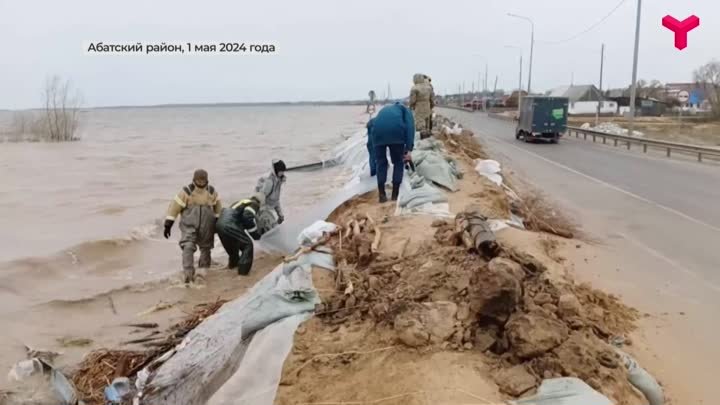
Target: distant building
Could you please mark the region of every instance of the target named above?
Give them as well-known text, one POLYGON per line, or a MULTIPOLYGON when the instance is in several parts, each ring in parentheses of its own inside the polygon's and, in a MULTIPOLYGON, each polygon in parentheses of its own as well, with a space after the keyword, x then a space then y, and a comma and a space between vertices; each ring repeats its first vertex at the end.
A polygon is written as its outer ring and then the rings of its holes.
MULTIPOLYGON (((668 107, 667 103, 656 98, 648 97, 643 97, 637 96, 635 104, 636 110, 636 115, 641 116, 662 116, 666 111, 668 107)), ((617 102, 617 114, 624 115, 628 113, 630 109, 630 105, 631 93, 630 89, 613 89, 606 92, 606 97, 611 100, 617 102)))
MULTIPOLYGON (((518 91, 516 90, 511 93, 505 100, 505 106, 508 107, 517 108, 518 106, 518 91)), ((521 97, 525 97, 529 94, 525 91, 520 91, 521 97)))
POLYGON ((677 99, 680 92, 684 91, 688 93, 689 97, 687 105, 689 107, 701 108, 708 98, 705 91, 699 83, 667 83, 665 86, 665 92, 667 97, 670 98, 677 99))
POLYGON ((599 104, 601 114, 617 114, 617 103, 613 101, 608 101, 603 95, 598 88, 593 85, 575 85, 573 86, 563 86, 551 90, 545 95, 553 97, 567 97, 569 100, 568 114, 573 115, 586 115, 595 114, 599 104))

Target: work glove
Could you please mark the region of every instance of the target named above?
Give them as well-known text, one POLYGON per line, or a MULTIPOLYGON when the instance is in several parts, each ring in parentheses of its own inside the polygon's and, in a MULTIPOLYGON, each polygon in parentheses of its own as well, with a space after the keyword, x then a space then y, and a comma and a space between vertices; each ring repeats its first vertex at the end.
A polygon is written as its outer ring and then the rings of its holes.
POLYGON ((278 219, 277 223, 280 224, 282 224, 284 221, 284 216, 280 215, 278 218, 278 219))
POLYGON ((164 236, 167 240, 171 235, 171 229, 174 223, 174 221, 169 219, 166 219, 164 225, 164 236))

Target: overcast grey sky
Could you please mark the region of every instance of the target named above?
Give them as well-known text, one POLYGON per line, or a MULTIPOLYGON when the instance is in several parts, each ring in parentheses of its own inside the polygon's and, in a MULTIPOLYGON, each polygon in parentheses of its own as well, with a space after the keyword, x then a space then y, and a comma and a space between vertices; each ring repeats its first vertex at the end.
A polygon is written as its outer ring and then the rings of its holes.
MULTIPOLYGON (((630 82, 636 0, 626 0, 612 16, 597 28, 573 41, 555 45, 540 42, 562 40, 589 27, 616 6, 620 0, 439 0, 433 1, 407 0, 209 1, 159 0, 110 2, 94 0, 0 0, 0 108, 25 108, 39 105, 42 83, 48 75, 57 74, 71 79, 82 91, 87 106, 298 100, 363 99, 371 87, 382 97, 389 82, 395 97, 407 95, 414 72, 431 74, 437 92, 455 91, 464 80, 468 90, 488 61, 490 68, 490 84, 498 74, 498 87, 508 89, 517 87, 519 51, 504 45, 522 46, 526 62, 529 55, 529 23, 505 16, 509 12, 533 17, 537 29, 532 89, 541 90, 569 84, 574 71, 574 84, 598 83, 600 43, 606 42, 605 87, 626 86, 630 82), (274 42, 279 49, 275 55, 87 55, 82 47, 86 41, 121 42, 274 42)), ((645 0, 643 6, 639 77, 667 81, 690 81, 693 68, 720 56, 720 3, 716 0, 645 0), (681 52, 673 48, 673 34, 661 26, 661 18, 668 13, 682 20, 693 13, 701 18, 701 26, 689 34, 689 47, 681 52)), ((527 62, 524 67, 524 87, 527 83, 527 62)))

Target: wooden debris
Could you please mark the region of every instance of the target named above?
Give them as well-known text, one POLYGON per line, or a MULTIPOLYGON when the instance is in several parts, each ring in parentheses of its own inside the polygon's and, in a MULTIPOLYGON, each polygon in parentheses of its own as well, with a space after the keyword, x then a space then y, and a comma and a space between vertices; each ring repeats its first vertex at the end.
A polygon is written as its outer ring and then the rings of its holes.
POLYGON ((409 244, 410 240, 410 238, 406 238, 401 248, 399 256, 399 259, 402 259, 409 244))
POLYGON ((341 231, 337 230, 329 233, 326 233, 316 242, 311 245, 300 248, 296 253, 291 256, 284 259, 282 262, 287 263, 297 260, 301 256, 314 250, 318 247, 325 244, 330 241, 331 237, 341 231))
MULTIPOLYGON (((152 349, 142 351, 101 349, 90 352, 84 359, 72 376, 72 381, 76 388, 79 397, 87 405, 104 405, 104 387, 110 384, 114 378, 123 376, 131 377, 154 360, 160 357, 180 343, 187 334, 205 319, 217 311, 226 301, 218 300, 210 303, 198 305, 195 311, 181 322, 169 328, 164 335, 153 341, 144 343, 148 345, 152 343, 152 349)), ((141 327, 146 328, 157 327, 157 324, 136 324, 125 326, 141 327)))
POLYGON ((137 314, 137 316, 141 317, 156 312, 171 308, 176 304, 172 303, 160 301, 159 303, 152 307, 144 311, 137 314))
POLYGON ((113 300, 111 295, 109 295, 107 296, 110 308, 114 315, 116 315, 118 314, 113 300))
POLYGON ((382 235, 380 230, 377 226, 375 222, 369 214, 366 214, 366 217, 369 223, 373 228, 375 235, 374 239, 371 246, 371 251, 372 253, 376 253, 378 251, 381 240, 382 235))
POLYGON ((138 328, 143 328, 148 329, 157 328, 160 326, 156 323, 135 323, 131 324, 127 324, 123 326, 138 328))

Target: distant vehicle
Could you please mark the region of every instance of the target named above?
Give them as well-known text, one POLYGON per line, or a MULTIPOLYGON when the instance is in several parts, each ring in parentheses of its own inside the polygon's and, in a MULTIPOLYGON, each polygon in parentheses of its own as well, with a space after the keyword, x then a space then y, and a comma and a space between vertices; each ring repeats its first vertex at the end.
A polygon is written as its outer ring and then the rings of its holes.
POLYGON ((555 97, 527 96, 522 99, 520 113, 516 130, 516 139, 522 139, 526 142, 531 142, 534 140, 544 140, 553 143, 557 143, 562 133, 566 132, 567 126, 567 121, 569 100, 565 97, 555 97))

